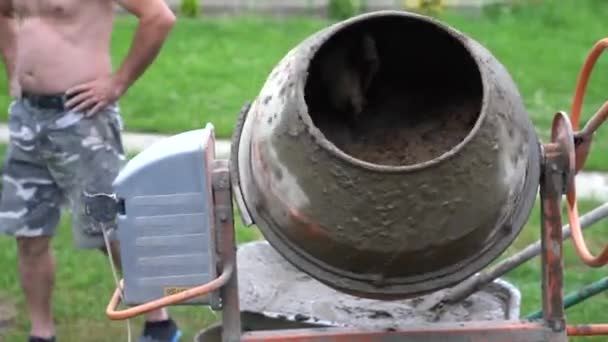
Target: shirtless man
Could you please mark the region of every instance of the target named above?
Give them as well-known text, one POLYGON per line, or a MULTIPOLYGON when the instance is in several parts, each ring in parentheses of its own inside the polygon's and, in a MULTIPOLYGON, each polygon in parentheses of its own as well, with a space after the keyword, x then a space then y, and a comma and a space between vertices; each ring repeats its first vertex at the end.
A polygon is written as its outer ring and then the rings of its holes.
MULTIPOLYGON (((80 248, 105 248, 100 226, 83 212, 83 193, 110 192, 112 183, 125 161, 120 135, 122 124, 117 102, 155 59, 175 22, 175 17, 163 0, 117 0, 118 4, 139 18, 139 25, 127 57, 115 72, 112 67, 109 51, 115 3, 111 0, 0 0, 0 52, 5 65, 13 101, 9 108, 10 147, 4 167, 3 187, 0 205, 0 231, 15 237, 17 241, 20 279, 31 323, 30 341, 55 341, 55 330, 51 308, 51 297, 54 284, 54 257, 49 244, 60 217, 60 207, 65 199, 71 206, 74 238, 80 248)), ((181 332, 165 310, 148 313, 141 341, 177 341, 181 332)))

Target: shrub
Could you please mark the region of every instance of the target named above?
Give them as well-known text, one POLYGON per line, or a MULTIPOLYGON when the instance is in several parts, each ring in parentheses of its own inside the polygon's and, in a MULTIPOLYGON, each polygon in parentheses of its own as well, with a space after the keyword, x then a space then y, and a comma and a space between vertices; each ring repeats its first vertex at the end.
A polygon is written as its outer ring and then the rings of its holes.
POLYGON ((422 12, 427 14, 430 15, 436 15, 440 13, 443 9, 444 5, 444 1, 442 0, 422 0, 420 5, 422 12))
POLYGON ((185 16, 190 17, 197 17, 200 13, 200 4, 199 0, 181 0, 180 12, 185 16))
POLYGON ((432 16, 438 15, 443 9, 445 5, 445 0, 402 0, 403 8, 406 10, 432 16))
POLYGON ((328 4, 328 16, 332 19, 341 20, 346 19, 353 16, 357 14, 358 10, 357 6, 355 4, 352 0, 330 0, 328 4))

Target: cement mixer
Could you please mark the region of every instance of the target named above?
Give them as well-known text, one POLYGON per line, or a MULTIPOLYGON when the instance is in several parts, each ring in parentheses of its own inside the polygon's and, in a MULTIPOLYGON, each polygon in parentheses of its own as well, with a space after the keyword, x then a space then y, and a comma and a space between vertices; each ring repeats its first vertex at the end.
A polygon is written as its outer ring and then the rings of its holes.
POLYGON ((417 296, 453 285, 479 271, 503 252, 524 226, 538 190, 540 145, 516 87, 505 69, 488 51, 472 40, 434 21, 410 14, 384 13, 364 16, 337 24, 311 37, 292 50, 274 69, 236 132, 233 181, 242 195, 243 211, 247 211, 266 238, 283 256, 304 271, 328 285, 358 296, 392 299, 417 296), (365 36, 374 41, 374 61, 366 61, 365 36), (340 103, 361 102, 358 97, 365 97, 365 106, 357 113, 340 103))
MULTIPOLYGON (((540 143, 519 93, 507 70, 490 52, 474 40, 443 23, 421 15, 398 11, 380 11, 353 17, 315 33, 293 48, 273 69, 255 100, 243 108, 235 129, 230 160, 215 159, 213 126, 177 135, 151 147, 132 159, 115 182, 116 193, 111 199, 116 205, 124 278, 111 299, 107 313, 114 320, 128 319, 159 307, 178 304, 205 305, 223 312, 222 325, 202 333, 198 341, 506 341, 565 341, 567 336, 607 334, 607 325, 567 326, 564 316, 562 246, 570 231, 562 230, 560 210, 562 195, 568 194, 571 232, 581 256, 590 266, 602 266, 607 258, 586 254, 577 212, 574 176, 583 166, 594 133, 608 113, 604 107, 582 131, 577 131, 583 90, 576 93, 572 124, 565 112, 556 113, 550 143, 540 143), (540 247, 526 256, 542 254, 543 311, 538 320, 519 319, 519 291, 498 277, 520 264, 522 259, 489 274, 486 268, 512 244, 527 220, 540 190, 543 211, 540 247), (232 199, 236 202, 245 224, 257 226, 267 241, 259 247, 235 247, 232 199), (468 314, 444 319, 442 313, 465 300, 471 301, 460 308, 468 314), (360 319, 364 307, 375 308, 374 313, 360 319), (130 308, 117 310, 120 301, 130 308)), ((583 89, 600 45, 581 75, 578 89, 583 89)), ((589 225, 605 214, 582 222, 589 225)), ((91 201, 90 212, 95 213, 95 201, 91 201)))

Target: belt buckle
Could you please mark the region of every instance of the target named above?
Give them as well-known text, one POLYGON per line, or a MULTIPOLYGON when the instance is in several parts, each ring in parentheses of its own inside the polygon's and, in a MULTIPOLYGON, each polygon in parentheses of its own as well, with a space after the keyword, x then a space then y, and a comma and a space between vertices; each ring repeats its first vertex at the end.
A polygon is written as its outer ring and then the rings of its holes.
POLYGON ((47 96, 41 96, 40 99, 40 107, 46 108, 53 109, 63 110, 65 105, 65 95, 58 96, 56 95, 49 95, 47 96))
POLYGON ((59 104, 59 108, 60 106, 61 110, 65 110, 67 100, 68 100, 66 93, 65 92, 59 97, 58 98, 60 103, 59 104))

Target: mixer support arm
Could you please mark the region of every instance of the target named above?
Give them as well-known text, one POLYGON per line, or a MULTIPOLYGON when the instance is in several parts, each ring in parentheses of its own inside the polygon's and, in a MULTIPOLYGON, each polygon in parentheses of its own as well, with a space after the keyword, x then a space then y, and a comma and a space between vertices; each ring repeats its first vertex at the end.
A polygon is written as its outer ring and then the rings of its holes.
MULTIPOLYGON (((426 304, 426 308, 432 309, 445 304, 451 304, 460 302, 494 281, 536 257, 541 253, 541 240, 538 240, 511 256, 498 263, 491 268, 487 269, 455 286, 447 292, 445 296, 433 300, 426 304)), ((586 214, 580 218, 580 223, 583 230, 593 228, 595 224, 608 216, 608 203, 604 203, 586 214)), ((564 241, 571 238, 571 230, 569 224, 562 226, 562 235, 564 241)))
POLYGON ((563 305, 563 243, 561 205, 561 200, 567 188, 573 180, 574 170, 574 141, 572 131, 565 113, 558 113, 554 118, 552 134, 552 142, 543 146, 544 156, 540 184, 541 212, 541 243, 542 289, 543 317, 545 324, 554 332, 558 334, 565 332, 565 315, 563 305))

